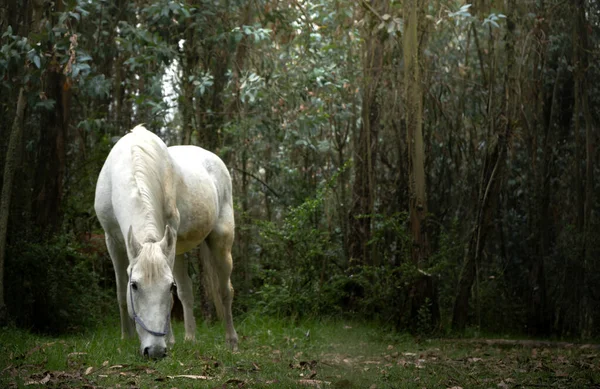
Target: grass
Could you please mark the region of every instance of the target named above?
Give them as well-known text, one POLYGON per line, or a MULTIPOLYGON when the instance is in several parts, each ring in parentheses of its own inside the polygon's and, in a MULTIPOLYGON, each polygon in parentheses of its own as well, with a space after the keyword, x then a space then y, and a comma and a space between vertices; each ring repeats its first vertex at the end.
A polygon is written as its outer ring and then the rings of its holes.
POLYGON ((95 331, 72 336, 47 337, 12 328, 0 329, 0 387, 104 388, 277 388, 317 387, 330 388, 530 388, 538 387, 577 388, 600 387, 600 359, 596 346, 567 345, 553 346, 519 345, 441 339, 421 340, 405 335, 400 335, 372 324, 325 320, 297 322, 250 315, 238 320, 236 325, 240 339, 240 352, 232 353, 225 347, 223 325, 199 325, 196 343, 183 342, 183 323, 173 323, 177 341, 167 358, 159 361, 148 361, 139 356, 137 339, 121 342, 117 322, 101 326, 95 331))

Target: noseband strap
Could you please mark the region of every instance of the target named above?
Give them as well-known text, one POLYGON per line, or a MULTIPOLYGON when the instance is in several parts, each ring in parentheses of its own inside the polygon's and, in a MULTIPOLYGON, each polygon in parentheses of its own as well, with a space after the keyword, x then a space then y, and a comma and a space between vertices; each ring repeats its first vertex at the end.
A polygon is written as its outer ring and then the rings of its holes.
POLYGON ((130 300, 133 318, 135 322, 139 325, 147 332, 155 336, 161 337, 166 336, 169 331, 170 321, 170 309, 166 319, 165 327, 163 332, 154 331, 149 329, 143 322, 141 318, 136 314, 133 298, 133 291, 132 287, 131 278, 132 268, 129 275, 130 300))

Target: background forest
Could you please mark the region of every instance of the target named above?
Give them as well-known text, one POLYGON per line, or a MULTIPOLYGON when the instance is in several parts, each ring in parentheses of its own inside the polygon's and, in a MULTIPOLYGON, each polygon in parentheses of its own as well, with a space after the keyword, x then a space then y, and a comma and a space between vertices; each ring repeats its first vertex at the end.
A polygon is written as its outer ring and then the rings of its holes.
MULTIPOLYGON (((235 314, 251 311, 286 317, 344 316, 369 319, 404 330, 426 333, 472 328, 492 332, 589 338, 600 334, 599 192, 597 140, 599 92, 600 3, 583 0, 475 0, 471 3, 452 0, 202 0, 165 1, 7 0, 0 5, 0 166, 2 189, 0 208, 0 308, 4 320, 41 331, 62 332, 91 326, 104 316, 117 316, 113 271, 93 208, 95 181, 111 146, 136 124, 143 123, 170 144, 195 144, 215 152, 228 164, 233 178, 237 228, 234 255, 235 314)), ((198 310, 207 318, 213 316, 198 282, 198 310)), ((196 253, 188 256, 198 281, 203 276, 196 253)))

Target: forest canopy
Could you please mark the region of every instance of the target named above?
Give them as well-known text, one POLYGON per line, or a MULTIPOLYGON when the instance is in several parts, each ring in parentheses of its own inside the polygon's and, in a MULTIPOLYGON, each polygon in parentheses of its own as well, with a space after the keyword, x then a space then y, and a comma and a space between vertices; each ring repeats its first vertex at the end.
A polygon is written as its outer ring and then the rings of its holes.
MULTIPOLYGON (((236 217, 233 284, 236 290, 234 312, 256 311, 275 316, 345 316, 379 321, 400 329, 424 333, 475 328, 485 331, 586 338, 600 335, 600 262, 597 137, 600 75, 599 71, 600 5, 594 1, 440 0, 351 0, 44 1, 10 0, 0 7, 0 176, 2 184, 0 207, 0 310, 3 321, 54 333, 93 325, 100 316, 117 313, 112 267, 93 208, 94 188, 101 167, 113 144, 140 122, 170 145, 191 144, 211 150, 222 158, 232 174, 236 217)), ((197 310, 210 318, 211 310, 200 297, 197 310)), ((201 281, 196 252, 189 263, 201 281)))

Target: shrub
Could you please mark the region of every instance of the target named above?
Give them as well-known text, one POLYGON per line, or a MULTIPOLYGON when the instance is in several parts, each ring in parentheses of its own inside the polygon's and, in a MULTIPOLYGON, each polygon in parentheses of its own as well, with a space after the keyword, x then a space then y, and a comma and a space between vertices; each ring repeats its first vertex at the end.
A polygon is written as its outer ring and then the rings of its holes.
POLYGON ((100 288, 98 274, 94 272, 90 258, 80 253, 69 243, 72 239, 63 235, 49 241, 39 243, 19 242, 8 247, 5 274, 5 284, 8 310, 18 326, 32 327, 36 331, 58 333, 76 330, 80 330, 84 327, 91 327, 98 322, 107 306, 107 292, 100 288))

